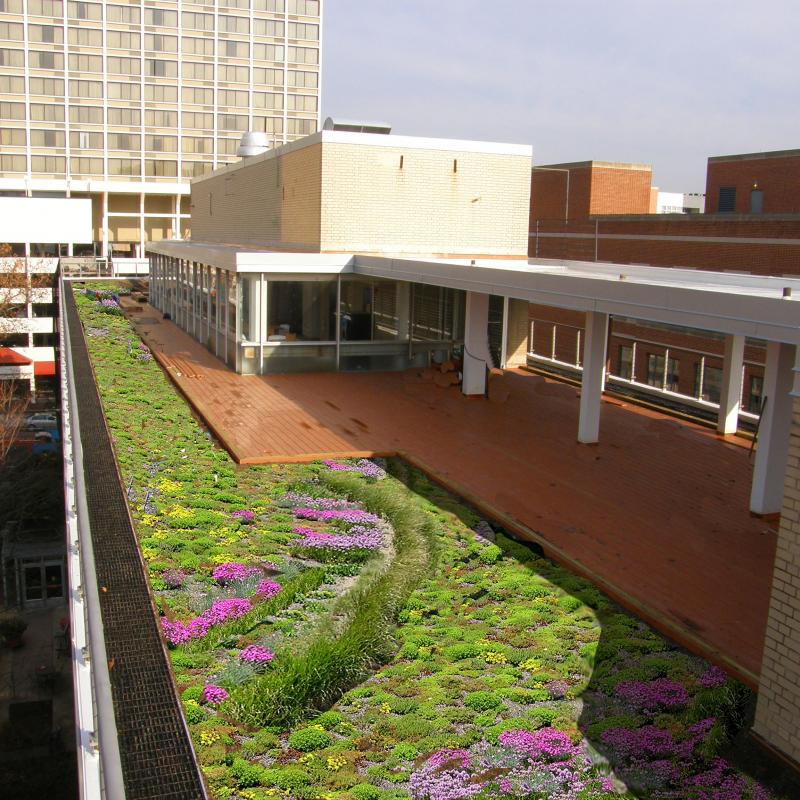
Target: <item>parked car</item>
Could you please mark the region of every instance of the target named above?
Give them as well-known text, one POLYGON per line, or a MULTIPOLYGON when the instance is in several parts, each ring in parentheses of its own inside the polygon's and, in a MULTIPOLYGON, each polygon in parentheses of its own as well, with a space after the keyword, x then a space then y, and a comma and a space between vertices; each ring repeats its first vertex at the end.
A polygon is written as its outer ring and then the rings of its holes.
POLYGON ((56 414, 43 412, 30 415, 25 419, 24 426, 26 429, 45 430, 53 429, 58 427, 58 418, 56 414))
POLYGON ((56 430, 48 431, 44 430, 40 430, 35 433, 35 440, 32 446, 32 453, 35 455, 44 455, 50 453, 54 454, 60 452, 60 436, 56 430))

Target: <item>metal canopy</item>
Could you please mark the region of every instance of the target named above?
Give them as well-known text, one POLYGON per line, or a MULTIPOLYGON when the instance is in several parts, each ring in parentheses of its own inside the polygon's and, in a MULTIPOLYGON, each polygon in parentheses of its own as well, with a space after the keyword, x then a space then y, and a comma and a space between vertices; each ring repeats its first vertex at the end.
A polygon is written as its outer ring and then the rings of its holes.
POLYGON ((353 273, 388 279, 434 285, 508 297, 539 304, 585 312, 589 311, 800 345, 800 279, 608 263, 537 260, 477 260, 355 254, 299 253, 248 249, 239 245, 174 241, 164 241, 149 245, 152 252, 202 263, 237 272, 267 272, 277 275, 353 273))

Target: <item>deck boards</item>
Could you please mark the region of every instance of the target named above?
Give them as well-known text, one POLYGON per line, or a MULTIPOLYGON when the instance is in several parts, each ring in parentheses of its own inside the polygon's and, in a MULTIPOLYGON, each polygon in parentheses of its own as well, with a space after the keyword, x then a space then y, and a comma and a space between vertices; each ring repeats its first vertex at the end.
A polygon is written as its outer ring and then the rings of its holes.
POLYGON ((155 311, 133 321, 177 386, 236 460, 245 464, 315 460, 319 458, 403 454, 475 504, 542 542, 547 552, 597 581, 616 597, 683 642, 727 665, 752 684, 759 672, 776 540, 774 529, 748 512, 751 469, 746 442, 718 438, 713 431, 617 401, 602 404, 600 443, 594 446, 577 445, 578 389, 520 371, 503 376, 511 395, 505 403, 463 397, 457 388, 441 388, 422 381, 417 373, 325 373, 258 377, 237 375, 171 322, 157 320, 155 311))

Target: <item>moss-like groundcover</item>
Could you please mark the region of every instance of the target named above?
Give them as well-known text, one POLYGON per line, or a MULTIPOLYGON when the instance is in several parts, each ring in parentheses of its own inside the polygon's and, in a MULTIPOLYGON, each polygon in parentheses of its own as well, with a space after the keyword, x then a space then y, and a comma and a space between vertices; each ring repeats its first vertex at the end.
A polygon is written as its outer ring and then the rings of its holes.
POLYGON ((212 796, 247 800, 274 797, 356 800, 491 798, 769 798, 769 793, 718 756, 741 723, 749 692, 716 668, 676 648, 587 583, 498 532, 495 537, 473 512, 399 461, 380 466, 367 462, 237 468, 203 429, 109 298, 76 293, 90 352, 191 734, 212 796))

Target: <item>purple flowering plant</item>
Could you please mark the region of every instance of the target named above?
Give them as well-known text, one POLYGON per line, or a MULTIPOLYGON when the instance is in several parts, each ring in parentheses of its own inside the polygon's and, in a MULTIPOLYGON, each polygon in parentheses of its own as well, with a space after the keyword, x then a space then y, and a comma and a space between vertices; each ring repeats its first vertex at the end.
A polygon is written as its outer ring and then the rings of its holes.
POLYGON ((299 518, 324 522, 338 522, 348 525, 367 524, 373 525, 381 523, 381 517, 361 509, 325 510, 303 507, 293 509, 294 515, 299 518))
POLYGON ((162 618, 162 627, 165 637, 170 645, 175 646, 185 643, 193 639, 199 639, 206 635, 211 628, 237 618, 243 616, 251 610, 252 605, 250 600, 246 598, 229 598, 215 601, 205 612, 187 622, 179 621, 172 621, 166 618, 162 618))
POLYGON ((255 594, 259 600, 267 600, 277 595, 281 590, 281 584, 268 579, 262 579, 258 584, 255 594))
POLYGON ((622 682, 615 687, 616 694, 630 703, 634 708, 647 711, 668 710, 677 710, 685 707, 689 702, 689 695, 687 689, 681 684, 668 678, 659 678, 649 682, 637 681, 622 682))
POLYGON ((211 684, 206 684, 203 690, 201 697, 202 701, 210 705, 219 705, 224 702, 229 698, 229 693, 222 687, 211 684))
POLYGON ((383 533, 378 529, 359 525, 350 527, 348 532, 343 534, 322 532, 304 527, 295 527, 294 532, 302 537, 298 543, 300 547, 312 550, 326 550, 344 552, 356 550, 365 550, 372 551, 380 549, 383 544, 383 533))
POLYGON ((274 653, 265 647, 257 645, 250 645, 241 651, 239 657, 241 661, 252 665, 256 667, 264 667, 274 659, 274 653))
POLYGON ((165 570, 162 574, 162 578, 166 587, 173 590, 182 588, 186 579, 188 576, 184 570, 176 568, 165 570))
POLYGON ((535 732, 512 730, 500 734, 497 747, 482 741, 468 750, 444 749, 417 763, 410 777, 409 787, 412 800, 458 800, 471 797, 547 798, 551 800, 576 800, 580 796, 596 796, 593 792, 610 792, 612 783, 597 772, 591 761, 571 740, 566 733, 546 728, 535 732))
POLYGON ((348 464, 326 459, 323 463, 329 471, 338 472, 355 472, 360 474, 367 478, 378 480, 382 479, 386 477, 386 472, 376 464, 368 459, 361 459, 355 464, 348 464))
POLYGON ((698 678, 697 682, 700 687, 705 688, 716 688, 723 685, 727 682, 728 678, 727 674, 720 668, 716 666, 711 666, 707 671, 698 678))
POLYGON ((225 586, 237 581, 244 581, 253 576, 258 574, 258 569, 236 562, 226 562, 215 567, 212 573, 212 578, 221 585, 225 586))
POLYGON ((316 497, 303 493, 292 491, 283 495, 278 502, 279 506, 293 508, 298 508, 302 507, 326 511, 335 510, 354 509, 358 508, 357 504, 351 502, 345 499, 322 497, 316 497))

